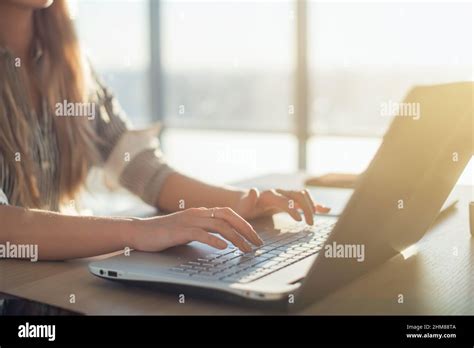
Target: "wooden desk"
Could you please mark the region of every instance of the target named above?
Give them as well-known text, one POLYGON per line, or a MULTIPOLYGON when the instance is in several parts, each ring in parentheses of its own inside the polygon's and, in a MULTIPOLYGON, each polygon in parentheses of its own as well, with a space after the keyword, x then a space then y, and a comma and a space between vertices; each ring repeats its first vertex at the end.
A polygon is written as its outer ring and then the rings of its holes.
MULTIPOLYGON (((458 186, 452 193, 460 199, 456 209, 433 227, 417 245, 418 252, 405 260, 400 256, 395 257, 371 272, 302 311, 305 314, 474 314, 474 240, 469 233, 468 214, 468 201, 473 200, 473 186, 458 186), (403 303, 397 303, 403 294, 403 303)), ((186 304, 180 304, 176 295, 99 279, 89 273, 87 266, 91 259, 63 262, 42 262, 34 263, 16 260, 0 260, 0 292, 6 295, 27 299, 67 309, 79 313, 94 315, 123 315, 212 314, 262 314, 267 312, 223 302, 217 302, 186 296, 186 304), (76 303, 69 303, 71 293, 75 295, 76 303)), ((275 175, 259 178, 242 184, 246 186, 260 185, 293 188, 302 187, 303 174, 293 175, 275 175)))

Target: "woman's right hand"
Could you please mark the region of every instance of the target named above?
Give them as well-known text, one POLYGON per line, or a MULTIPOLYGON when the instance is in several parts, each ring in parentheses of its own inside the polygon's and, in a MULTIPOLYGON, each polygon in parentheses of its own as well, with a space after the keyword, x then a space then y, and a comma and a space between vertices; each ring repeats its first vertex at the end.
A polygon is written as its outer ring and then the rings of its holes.
POLYGON ((227 242, 215 235, 217 233, 226 240, 230 242, 243 252, 248 252, 252 250, 249 242, 260 247, 263 242, 251 225, 230 208, 191 208, 186 210, 163 216, 144 219, 134 220, 134 230, 130 238, 131 243, 130 247, 137 250, 150 252, 161 251, 174 246, 185 244, 193 241, 197 241, 211 246, 218 249, 225 249, 227 246, 227 242))

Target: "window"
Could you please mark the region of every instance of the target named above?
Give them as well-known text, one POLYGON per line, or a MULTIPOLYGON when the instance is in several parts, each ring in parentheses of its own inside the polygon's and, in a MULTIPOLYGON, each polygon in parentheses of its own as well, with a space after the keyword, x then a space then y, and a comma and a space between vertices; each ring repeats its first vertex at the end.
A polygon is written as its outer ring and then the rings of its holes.
MULTIPOLYGON (((271 172, 296 171, 299 147, 295 133, 294 92, 296 65, 296 0, 207 1, 142 0, 71 0, 80 38, 95 67, 118 97, 125 110, 136 126, 143 126, 159 118, 166 127, 162 137, 162 146, 171 164, 189 174, 215 182, 231 181, 241 178, 271 172)), ((371 160, 390 121, 390 117, 381 116, 381 103, 399 102, 413 85, 442 83, 472 79, 472 4, 468 2, 345 2, 298 0, 307 5, 308 114, 307 169, 314 173, 333 171, 362 171, 371 160)))
MULTIPOLYGON (((440 2, 411 3, 407 2, 354 2, 350 3, 309 1, 308 42, 310 74, 310 116, 311 132, 316 135, 308 141, 308 170, 320 174, 331 171, 360 172, 366 168, 380 143, 380 139, 392 119, 381 114, 382 103, 400 102, 412 86, 420 84, 433 84, 472 80, 472 3, 440 2)), ((472 162, 465 171, 460 182, 472 182, 472 162)))
POLYGON ((150 61, 149 38, 149 12, 147 0, 137 0, 133 1, 119 0, 109 1, 95 0, 70 1, 71 10, 82 46, 94 67, 107 84, 116 95, 125 111, 134 124, 140 126, 149 123, 151 119, 150 99, 148 74, 150 61))
POLYGON ((196 177, 213 182, 228 182, 273 171, 288 172, 296 169, 296 140, 292 133, 294 121, 291 109, 293 94, 294 44, 294 17, 292 1, 161 1, 161 34, 162 80, 164 111, 163 120, 167 128, 161 141, 169 161, 177 168, 196 177))
POLYGON ((293 46, 293 5, 291 1, 260 1, 162 1, 161 10, 161 33, 163 70, 164 110, 164 119, 167 126, 176 127, 245 130, 256 130, 289 131, 293 122, 289 107, 292 98, 293 46))
POLYGON ((311 78, 311 130, 318 134, 382 136, 391 119, 381 116, 381 103, 400 102, 411 87, 418 84, 433 84, 472 80, 472 3, 439 2, 410 3, 370 2, 343 3, 338 2, 310 2, 309 23, 309 42, 311 78))

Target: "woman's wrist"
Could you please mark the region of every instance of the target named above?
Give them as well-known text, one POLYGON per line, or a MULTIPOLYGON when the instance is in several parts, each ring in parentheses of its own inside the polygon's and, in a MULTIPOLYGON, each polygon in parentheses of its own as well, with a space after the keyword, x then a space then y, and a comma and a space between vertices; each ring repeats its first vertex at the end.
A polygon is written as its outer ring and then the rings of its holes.
POLYGON ((140 230, 140 226, 143 224, 144 220, 139 218, 126 218, 122 221, 120 233, 121 244, 123 249, 127 248, 135 249, 135 241, 137 234, 140 230))

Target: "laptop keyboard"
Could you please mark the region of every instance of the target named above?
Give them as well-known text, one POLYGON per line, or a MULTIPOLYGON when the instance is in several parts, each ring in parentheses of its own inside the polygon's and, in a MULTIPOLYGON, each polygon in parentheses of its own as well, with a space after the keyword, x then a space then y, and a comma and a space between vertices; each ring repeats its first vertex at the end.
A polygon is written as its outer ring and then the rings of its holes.
POLYGON ((252 252, 244 253, 231 244, 227 249, 203 256, 171 268, 171 272, 189 276, 196 279, 213 281, 218 280, 231 283, 247 283, 268 275, 319 252, 332 229, 335 223, 334 221, 315 221, 313 226, 296 225, 277 234, 266 232, 258 233, 264 241, 264 245, 260 247, 253 246, 252 252))

